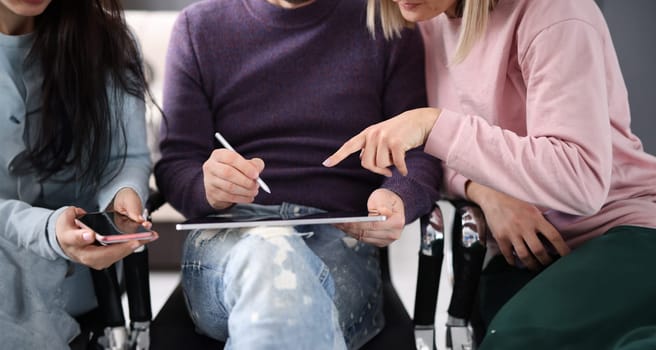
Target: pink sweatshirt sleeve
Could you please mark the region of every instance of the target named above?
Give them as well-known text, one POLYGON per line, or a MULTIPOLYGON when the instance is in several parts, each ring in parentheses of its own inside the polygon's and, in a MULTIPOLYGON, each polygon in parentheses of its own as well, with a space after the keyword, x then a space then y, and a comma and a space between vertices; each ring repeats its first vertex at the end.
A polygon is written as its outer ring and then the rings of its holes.
POLYGON ((460 114, 444 109, 429 136, 425 151, 443 160, 448 170, 446 174, 451 192, 464 194, 464 183, 467 178, 538 206, 576 215, 589 215, 600 210, 609 191, 612 166, 612 143, 608 109, 603 44, 602 36, 588 23, 578 20, 566 20, 549 26, 522 42, 521 36, 518 43, 519 63, 526 86, 526 120, 516 121, 525 124, 527 136, 491 124, 481 116, 460 114))

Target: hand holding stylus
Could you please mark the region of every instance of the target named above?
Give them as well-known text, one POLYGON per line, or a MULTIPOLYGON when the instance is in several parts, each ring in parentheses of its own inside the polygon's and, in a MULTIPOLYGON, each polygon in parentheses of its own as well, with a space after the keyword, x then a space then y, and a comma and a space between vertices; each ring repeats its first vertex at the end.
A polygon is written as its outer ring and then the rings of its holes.
POLYGON ((270 194, 270 188, 258 177, 264 168, 264 163, 260 158, 246 159, 236 152, 225 139, 218 132, 215 136, 224 147, 215 149, 202 167, 203 173, 203 181, 206 198, 210 206, 218 210, 225 209, 236 203, 245 204, 252 203, 258 194, 260 187, 270 194))
MULTIPOLYGON (((223 147, 229 150, 236 152, 234 149, 222 135, 218 132, 216 132, 215 135, 216 139, 221 143, 223 147)), ((258 176, 256 180, 260 187, 266 192, 270 194, 272 192, 271 191, 267 184, 258 176)))

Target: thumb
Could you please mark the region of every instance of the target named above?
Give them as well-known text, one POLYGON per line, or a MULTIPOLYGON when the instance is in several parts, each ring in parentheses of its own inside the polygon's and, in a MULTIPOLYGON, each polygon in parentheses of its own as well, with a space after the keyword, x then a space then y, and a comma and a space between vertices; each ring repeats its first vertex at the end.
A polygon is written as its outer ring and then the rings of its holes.
POLYGON ((255 167, 258 171, 258 173, 260 173, 264 170, 265 164, 263 160, 259 158, 253 158, 252 157, 251 162, 255 167))
POLYGON ((379 215, 389 217, 393 215, 394 213, 392 209, 386 206, 380 206, 375 209, 369 209, 370 213, 374 213, 377 215, 379 215))
POLYGON ((75 218, 75 224, 81 229, 65 230, 59 238, 61 242, 59 243, 65 244, 71 246, 85 246, 94 243, 95 239, 95 232, 80 221, 75 218))
POLYGON ((93 244, 95 240, 95 233, 91 230, 81 230, 76 236, 77 245, 82 246, 93 244))

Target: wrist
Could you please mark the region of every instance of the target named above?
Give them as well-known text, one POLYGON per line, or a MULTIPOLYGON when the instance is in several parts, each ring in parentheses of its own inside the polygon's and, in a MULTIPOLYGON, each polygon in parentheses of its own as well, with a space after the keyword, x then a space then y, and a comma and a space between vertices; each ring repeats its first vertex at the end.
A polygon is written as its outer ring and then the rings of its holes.
POLYGON ((441 113, 441 109, 432 107, 427 107, 422 109, 420 125, 422 126, 424 136, 425 140, 431 132, 435 125, 441 113))
POLYGON ((129 191, 135 194, 136 194, 136 192, 133 188, 129 187, 121 187, 116 193, 114 197, 115 198, 119 196, 121 194, 125 193, 129 191))
POLYGON ((471 200, 473 200, 470 192, 470 188, 472 183, 472 181, 468 179, 465 183, 464 186, 464 192, 466 199, 471 200))
POLYGON ((106 211, 110 211, 114 209, 114 203, 118 202, 117 199, 127 190, 131 190, 131 188, 127 187, 120 187, 114 194, 114 195, 111 200, 108 204, 105 209, 106 211))
POLYGON ((480 205, 483 200, 485 189, 485 187, 478 184, 468 179, 465 185, 465 196, 471 201, 480 205))
POLYGON ((64 224, 62 220, 66 220, 64 214, 69 208, 67 205, 51 212, 47 218, 46 231, 49 247, 55 252, 57 256, 68 260, 72 260, 64 250, 61 244, 59 235, 63 229, 64 224))

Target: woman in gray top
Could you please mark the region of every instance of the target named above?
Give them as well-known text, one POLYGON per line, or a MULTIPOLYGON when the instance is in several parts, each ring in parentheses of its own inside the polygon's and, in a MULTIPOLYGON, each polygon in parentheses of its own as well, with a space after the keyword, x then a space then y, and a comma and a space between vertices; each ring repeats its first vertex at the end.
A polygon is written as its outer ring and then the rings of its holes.
POLYGON ((95 308, 96 300, 87 266, 97 269, 105 268, 140 247, 144 242, 134 241, 108 246, 95 245, 95 233, 81 226, 77 218, 87 211, 111 209, 126 214, 135 221, 143 222, 142 206, 147 195, 150 160, 146 143, 144 101, 146 86, 137 47, 126 26, 117 1, 0 0, 0 301, 0 344, 6 349, 64 349, 78 332, 78 326, 73 317, 95 308))

